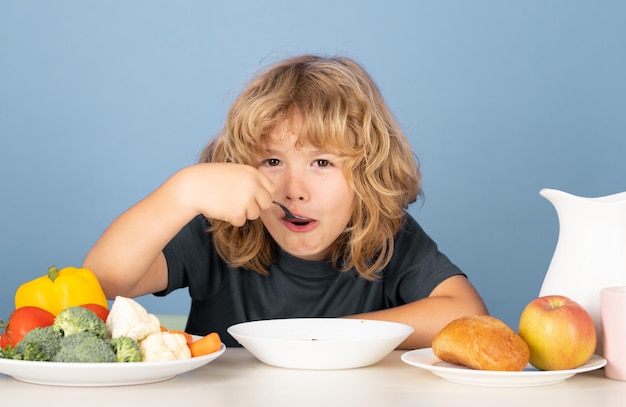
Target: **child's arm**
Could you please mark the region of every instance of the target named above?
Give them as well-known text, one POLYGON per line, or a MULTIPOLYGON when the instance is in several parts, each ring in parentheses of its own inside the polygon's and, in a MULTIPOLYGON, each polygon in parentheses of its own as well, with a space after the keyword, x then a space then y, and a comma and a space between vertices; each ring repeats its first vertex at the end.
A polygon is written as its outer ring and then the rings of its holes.
POLYGON ((440 283, 427 298, 397 307, 379 311, 351 316, 351 318, 363 318, 390 321, 402 323, 412 326, 415 331, 397 348, 402 349, 414 349, 431 347, 433 337, 449 322, 464 315, 475 314, 487 314, 488 310, 480 296, 466 277, 458 275, 449 278, 440 283))
POLYGON ((167 282, 167 267, 162 251, 166 244, 195 216, 202 214, 209 218, 227 221, 236 226, 242 226, 247 219, 257 219, 262 211, 272 205, 273 184, 264 174, 252 167, 238 164, 212 163, 190 166, 176 173, 148 196, 126 211, 111 224, 87 254, 83 265, 96 273, 108 298, 113 298, 118 295, 134 297, 166 289, 167 282))

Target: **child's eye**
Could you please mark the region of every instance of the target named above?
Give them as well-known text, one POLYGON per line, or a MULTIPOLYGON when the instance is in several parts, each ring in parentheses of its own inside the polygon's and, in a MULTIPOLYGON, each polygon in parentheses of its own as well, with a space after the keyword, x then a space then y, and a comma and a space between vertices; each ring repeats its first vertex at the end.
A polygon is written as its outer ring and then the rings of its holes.
POLYGON ((264 164, 268 166, 276 166, 280 164, 280 160, 274 158, 264 159, 263 164, 264 164))
POLYGON ((318 159, 314 161, 314 164, 319 167, 326 167, 330 165, 331 165, 329 160, 323 159, 318 159))

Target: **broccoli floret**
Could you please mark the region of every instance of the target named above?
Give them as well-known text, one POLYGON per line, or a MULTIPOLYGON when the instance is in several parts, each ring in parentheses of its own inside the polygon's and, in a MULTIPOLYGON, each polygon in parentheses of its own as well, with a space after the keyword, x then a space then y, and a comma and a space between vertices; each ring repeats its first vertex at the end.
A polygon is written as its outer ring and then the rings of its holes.
POLYGON ((95 363, 116 362, 116 355, 108 339, 106 339, 88 332, 84 331, 62 337, 60 341, 60 350, 56 353, 52 359, 53 362, 88 363, 95 363))
POLYGON ((97 336, 103 339, 107 339, 107 330, 105 322, 101 319, 92 311, 86 308, 77 306, 64 309, 57 315, 52 326, 65 336, 76 334, 80 332, 87 332, 97 336))
POLYGON ((0 359, 20 359, 19 355, 16 354, 15 349, 12 345, 8 345, 3 348, 0 348, 0 359))
POLYGON ((59 350, 61 335, 58 331, 51 326, 34 328, 26 333, 26 334, 15 347, 13 358, 31 361, 50 361, 59 350))
POLYGON ((141 362, 141 354, 139 346, 137 342, 133 339, 129 337, 123 336, 118 337, 110 339, 109 341, 116 355, 116 362, 141 362))

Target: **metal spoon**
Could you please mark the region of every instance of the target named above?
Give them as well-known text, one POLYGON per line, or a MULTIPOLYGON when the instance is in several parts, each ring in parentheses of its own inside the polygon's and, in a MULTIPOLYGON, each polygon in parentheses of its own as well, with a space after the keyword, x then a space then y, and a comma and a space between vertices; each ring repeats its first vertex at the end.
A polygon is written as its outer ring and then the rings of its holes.
POLYGON ((279 206, 285 213, 285 219, 290 220, 307 220, 307 218, 296 215, 293 214, 287 207, 280 203, 275 201, 273 201, 273 203, 279 206))

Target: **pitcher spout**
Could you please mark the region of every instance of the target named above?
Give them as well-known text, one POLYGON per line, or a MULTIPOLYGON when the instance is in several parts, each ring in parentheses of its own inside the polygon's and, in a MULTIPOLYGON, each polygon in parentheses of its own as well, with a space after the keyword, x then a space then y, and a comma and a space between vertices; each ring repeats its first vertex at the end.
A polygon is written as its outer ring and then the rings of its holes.
POLYGON ((571 194, 560 190, 547 188, 540 189, 540 195, 545 198, 549 201, 554 204, 559 201, 566 200, 583 200, 590 199, 571 194))
POLYGON ((607 203, 626 204, 626 191, 609 195, 597 197, 587 197, 577 196, 560 190, 548 188, 542 188, 539 193, 543 197, 554 204, 556 202, 565 200, 590 202, 595 203, 607 203))

